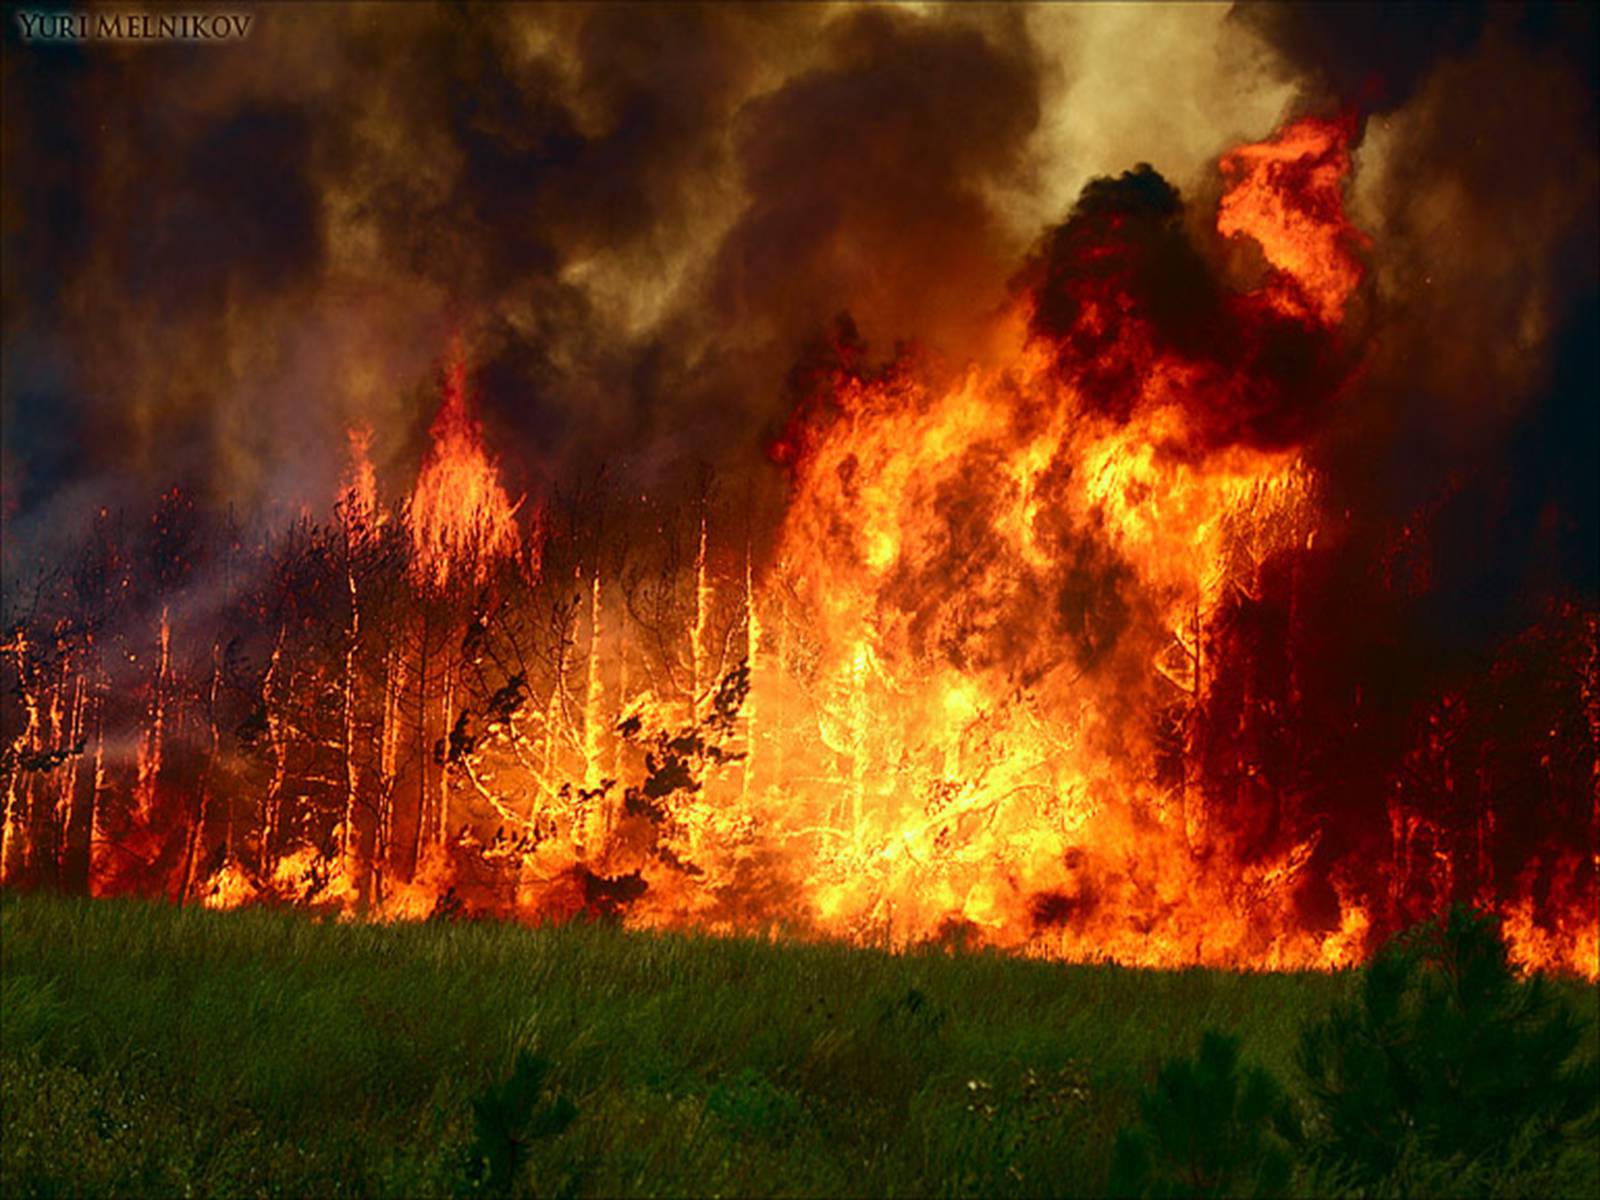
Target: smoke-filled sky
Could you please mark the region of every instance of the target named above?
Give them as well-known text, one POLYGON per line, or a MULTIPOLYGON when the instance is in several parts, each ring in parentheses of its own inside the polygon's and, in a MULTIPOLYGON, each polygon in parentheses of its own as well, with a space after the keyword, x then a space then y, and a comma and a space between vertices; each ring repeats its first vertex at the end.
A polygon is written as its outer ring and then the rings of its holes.
POLYGON ((1371 275, 1352 319, 1363 357, 1357 379, 1313 433, 1311 453, 1350 507, 1392 516, 1435 500, 1460 510, 1441 522, 1483 602, 1462 620, 1492 619, 1531 576, 1595 591, 1596 28, 1589 6, 1325 5, 298 5, 237 7, 255 16, 249 38, 234 43, 30 42, 8 7, 4 38, 3 492, 8 541, 31 546, 99 504, 142 506, 171 483, 250 513, 325 504, 343 467, 346 426, 367 423, 391 487, 410 481, 435 404, 439 357, 459 334, 487 432, 517 494, 605 464, 643 489, 700 460, 723 470, 752 469, 788 406, 795 363, 839 314, 848 314, 876 357, 906 340, 955 365, 976 354, 1022 266, 1090 180, 1150 162, 1205 227, 1219 190, 1216 156, 1302 112, 1352 111, 1363 122, 1349 209, 1368 235, 1371 275))

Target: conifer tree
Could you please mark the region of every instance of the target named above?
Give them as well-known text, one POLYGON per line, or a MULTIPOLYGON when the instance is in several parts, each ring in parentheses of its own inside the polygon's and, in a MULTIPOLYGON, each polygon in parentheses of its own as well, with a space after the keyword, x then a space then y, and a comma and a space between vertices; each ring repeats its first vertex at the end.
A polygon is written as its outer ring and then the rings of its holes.
POLYGON ((475 1137, 468 1153, 470 1177, 484 1195, 509 1196, 526 1169, 533 1141, 558 1135, 570 1125, 578 1113, 575 1105, 565 1095, 546 1100, 543 1089, 549 1065, 545 1059, 521 1050, 509 1078, 488 1088, 472 1099, 475 1137))
POLYGON ((1311 1159, 1357 1187, 1405 1192, 1418 1171, 1435 1174, 1440 1163, 1487 1163, 1502 1171, 1537 1169, 1551 1161, 1566 1140, 1594 1130, 1600 1081, 1595 1062, 1573 1059, 1582 1034, 1580 1022, 1539 976, 1521 981, 1511 967, 1496 919, 1459 905, 1445 919, 1425 923, 1389 941, 1364 972, 1359 996, 1303 1031, 1298 1057, 1315 1110, 1311 1159))
POLYGON ((1294 1166, 1292 1147, 1299 1137, 1297 1121, 1282 1089, 1269 1073, 1256 1066, 1240 1066, 1238 1038, 1207 1030, 1196 1057, 1174 1059, 1163 1065, 1156 1082, 1139 1100, 1140 1120, 1118 1133, 1108 1191, 1115 1196, 1166 1197, 1269 1196, 1284 1195, 1294 1166))

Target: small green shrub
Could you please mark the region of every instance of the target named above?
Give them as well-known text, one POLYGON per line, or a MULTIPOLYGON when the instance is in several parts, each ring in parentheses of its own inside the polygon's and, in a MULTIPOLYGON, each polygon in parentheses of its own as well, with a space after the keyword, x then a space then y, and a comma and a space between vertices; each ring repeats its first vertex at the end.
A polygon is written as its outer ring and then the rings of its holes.
POLYGON ((574 1103, 565 1096, 542 1102, 541 1094, 549 1065, 544 1059, 521 1050, 509 1078, 484 1090, 472 1099, 474 1138, 468 1152, 468 1178, 476 1191, 493 1196, 508 1196, 525 1170, 532 1142, 557 1135, 569 1126, 578 1114, 574 1103))
POLYGON ((1296 1118, 1280 1085, 1267 1071, 1255 1066, 1240 1067, 1237 1038, 1208 1030, 1203 1036, 1197 1057, 1170 1060, 1161 1069, 1156 1083, 1139 1098, 1140 1120, 1118 1133, 1108 1190, 1114 1195, 1150 1197, 1269 1196, 1284 1194, 1293 1170, 1293 1146, 1300 1138, 1296 1118))
POLYGON ((1583 1032, 1579 1021, 1540 977, 1520 981, 1512 970, 1496 918, 1459 906, 1442 920, 1425 923, 1389 941, 1365 971, 1358 1000, 1340 1005, 1304 1031, 1297 1054, 1315 1109, 1310 1147, 1312 1162, 1361 1189, 1407 1193, 1448 1163, 1457 1172, 1474 1163, 1493 1164, 1497 1171, 1537 1172, 1549 1168, 1569 1141, 1594 1130, 1600 1081, 1595 1062, 1573 1060, 1583 1032))

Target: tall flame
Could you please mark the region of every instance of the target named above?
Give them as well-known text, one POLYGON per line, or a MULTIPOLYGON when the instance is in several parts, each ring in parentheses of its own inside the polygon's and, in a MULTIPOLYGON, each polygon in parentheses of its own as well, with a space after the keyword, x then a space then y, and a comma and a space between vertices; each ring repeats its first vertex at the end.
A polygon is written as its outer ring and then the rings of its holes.
POLYGON ((432 441, 413 490, 408 515, 418 576, 439 589, 447 587, 453 573, 481 583, 494 559, 515 554, 519 542, 515 517, 518 505, 511 502, 500 481, 498 469, 485 452, 480 424, 469 415, 463 360, 457 346, 446 368, 441 406, 429 431, 432 441))
POLYGON ((1272 961, 1313 965, 1345 961, 1357 947, 1299 930, 1287 910, 1297 862, 1264 863, 1249 882, 1197 866, 1182 786, 1156 778, 1152 735, 1135 717, 1138 708, 1202 704, 1199 658, 1203 627, 1225 587, 1252 587, 1251 563, 1308 536, 1315 523, 1310 475, 1294 453, 1225 448, 1201 460, 1164 455, 1159 448, 1183 433, 1178 403, 1148 409, 1124 425, 1086 413, 1033 346, 1000 371, 976 370, 942 393, 911 381, 842 381, 835 398, 842 415, 800 463, 780 551, 795 603, 788 612, 818 644, 819 660, 774 697, 757 689, 759 710, 823 707, 815 744, 791 735, 785 748, 791 771, 767 806, 831 831, 820 848, 818 916, 837 933, 887 926, 898 936, 924 936, 955 923, 994 943, 1145 963, 1272 961), (1257 884, 1272 897, 1250 914, 1237 913, 1236 892, 1257 884))
POLYGON ((371 459, 372 429, 366 425, 356 425, 347 430, 349 457, 349 469, 340 494, 340 502, 345 518, 353 528, 370 531, 382 524, 388 515, 380 509, 377 487, 376 471, 371 459))

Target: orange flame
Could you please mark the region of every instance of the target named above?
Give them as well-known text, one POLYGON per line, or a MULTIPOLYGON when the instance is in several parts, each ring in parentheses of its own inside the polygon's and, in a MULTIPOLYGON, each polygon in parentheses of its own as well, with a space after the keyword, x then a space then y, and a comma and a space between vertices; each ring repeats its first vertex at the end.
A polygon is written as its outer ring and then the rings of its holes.
MULTIPOLYGON (((460 352, 452 353, 430 445, 406 511, 413 581, 445 598, 486 582, 495 561, 516 565, 441 619, 412 663, 361 615, 369 594, 351 554, 339 735, 320 748, 344 755, 344 772, 320 780, 340 825, 285 822, 287 724, 273 707, 298 670, 280 629, 263 681, 260 726, 273 749, 267 816, 236 853, 232 821, 209 881, 192 893, 213 908, 282 901, 393 920, 475 910, 536 921, 603 912, 642 927, 771 928, 889 945, 960 941, 1049 956, 1144 965, 1330 969, 1358 963, 1404 915, 1400 880, 1418 874, 1450 896, 1458 864, 1434 823, 1386 793, 1389 862, 1366 868, 1346 846, 1330 871, 1328 828, 1293 816, 1298 775, 1274 773, 1237 729, 1241 703, 1275 714, 1275 693, 1230 695, 1228 624, 1270 589, 1274 572, 1339 526, 1324 509, 1322 480, 1287 433, 1253 440, 1218 412, 1267 405, 1248 352, 1215 363, 1168 347, 1109 255, 1062 331, 1039 332, 1025 297, 1003 318, 989 358, 943 380, 905 360, 872 375, 844 358, 817 406, 798 415, 775 455, 788 468, 789 501, 763 569, 748 526, 725 527, 704 497, 685 553, 665 555, 660 580, 635 563, 579 557, 551 613, 537 609, 538 539, 522 555, 516 513, 469 409, 460 352), (1097 377, 1132 378, 1125 402, 1105 403, 1097 377), (1088 332, 1076 357, 1056 345, 1088 332)), ((1352 128, 1344 122, 1307 119, 1224 157, 1219 232, 1256 240, 1271 270, 1258 292, 1228 296, 1221 318, 1330 344, 1363 271, 1342 202, 1352 128)), ((1482 899, 1502 911, 1514 958, 1523 966, 1600 976, 1600 937, 1586 860, 1572 855, 1482 899)), ((131 783, 139 813, 155 812, 166 793, 162 738, 173 724, 169 616, 163 607, 148 725, 131 783)), ((355 430, 341 503, 354 524, 383 523, 366 430, 355 430)), ((0 871, 21 858, 32 801, 10 785, 0 835, 0 871)), ((16 751, 38 752, 57 711, 25 694, 30 720, 16 751)), ((23 674, 28 645, 7 644, 23 674)))
POLYGON ((815 831, 817 921, 837 934, 887 927, 897 937, 925 938, 955 924, 990 943, 1150 965, 1189 962, 1319 965, 1347 960, 1364 917, 1354 912, 1327 938, 1298 932, 1287 904, 1304 855, 1254 867, 1241 879, 1199 869, 1183 795, 1154 782, 1153 747, 1131 717, 1140 705, 1203 703, 1198 661, 1205 620, 1225 587, 1252 587, 1251 567, 1275 547, 1304 540, 1315 526, 1312 478, 1294 453, 1225 448, 1200 461, 1168 457, 1159 448, 1183 437, 1185 417, 1177 403, 1145 409, 1125 425, 1093 417, 1049 374, 1045 355, 1030 347, 1000 371, 974 371, 942 394, 908 380, 842 383, 837 399, 842 416, 802 460, 780 550, 786 589, 798 599, 787 614, 818 647, 816 663, 755 699, 761 713, 788 710, 787 779, 762 807, 815 831), (801 711, 821 707, 813 736, 797 736, 801 711))
MULTIPOLYGON (((458 801, 500 828, 488 843, 471 827, 422 849, 413 874, 368 911, 389 918, 422 918, 468 883, 456 855, 511 877, 484 905, 535 920, 616 907, 635 925, 735 929, 782 918, 799 931, 896 945, 951 937, 1046 955, 1137 964, 1332 969, 1361 961, 1379 924, 1360 891, 1333 878, 1334 909, 1309 923, 1296 908, 1321 834, 1254 843, 1220 817, 1203 783, 1170 763, 1195 755, 1192 729, 1217 701, 1213 650, 1233 597, 1256 595, 1273 556, 1312 544, 1323 521, 1317 477, 1294 444, 1260 448, 1197 429, 1221 390, 1250 383, 1165 352, 1137 319, 1106 325, 1104 304, 1085 305, 1081 319, 1126 342, 1122 357, 1141 366, 1137 404, 1106 407, 1026 327, 1026 301, 1007 317, 1006 351, 941 387, 904 368, 871 378, 840 369, 823 415, 808 413, 778 449, 791 474, 791 498, 765 578, 741 562, 737 606, 724 603, 733 572, 716 572, 704 517, 682 588, 688 690, 643 686, 674 672, 648 655, 669 640, 608 607, 598 573, 589 579, 587 670, 572 671, 563 651, 547 696, 508 692, 506 705, 462 753, 458 801), (730 632, 713 629, 714 612, 742 612, 743 662, 729 662, 730 632), (611 698, 606 679, 626 677, 632 695, 611 698), (622 658, 610 676, 600 654, 622 658)), ((1334 328, 1363 273, 1341 195, 1350 166, 1348 123, 1307 119, 1224 157, 1219 233, 1254 238, 1272 271, 1243 309, 1334 328)), ((513 548, 513 512, 468 415, 459 360, 454 362, 410 514, 418 567, 439 588, 513 548)), ((1580 919, 1553 932, 1513 903, 1506 927, 1519 963, 1596 975, 1593 930, 1580 919)))
POLYGON ((1270 140, 1238 147, 1220 159, 1221 172, 1230 186, 1220 205, 1216 226, 1223 236, 1247 235, 1259 243, 1266 259, 1277 272, 1269 288, 1269 298, 1285 314, 1310 317, 1328 326, 1342 320, 1345 302, 1362 278, 1363 268, 1354 251, 1367 241, 1349 222, 1343 211, 1342 188, 1351 166, 1349 142, 1353 130, 1351 120, 1307 117, 1291 123, 1270 140))
POLYGON ((430 429, 432 442, 413 491, 408 516, 418 579, 442 590, 455 572, 481 583, 494 559, 515 555, 519 540, 514 516, 520 504, 512 504, 499 480, 498 469, 485 452, 480 425, 468 413, 464 368, 459 352, 453 353, 446 371, 441 407, 430 429))
POLYGON ((370 456, 373 432, 369 425, 357 425, 347 430, 349 454, 349 470, 338 497, 346 518, 352 527, 368 531, 375 530, 387 520, 387 514, 379 506, 376 472, 370 456))

